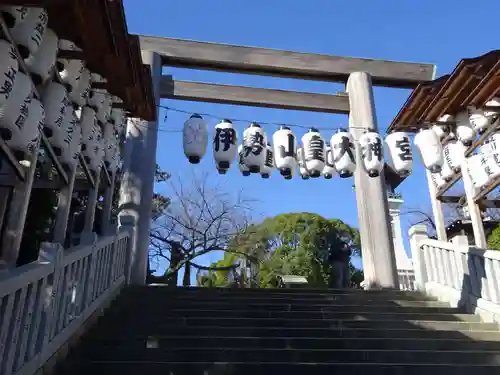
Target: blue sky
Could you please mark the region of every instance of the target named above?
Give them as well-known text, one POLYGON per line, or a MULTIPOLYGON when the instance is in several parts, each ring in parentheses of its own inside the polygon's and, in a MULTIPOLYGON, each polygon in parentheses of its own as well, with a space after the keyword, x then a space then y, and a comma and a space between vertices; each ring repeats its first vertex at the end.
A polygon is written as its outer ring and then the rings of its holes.
MULTIPOLYGON (((479 56, 497 47, 497 34, 492 26, 497 23, 500 6, 499 0, 422 0, 418 1, 400 0, 345 0, 341 1, 325 0, 258 0, 248 1, 226 0, 141 0, 124 0, 129 31, 131 33, 316 53, 390 60, 422 62, 437 64, 437 76, 450 72, 462 58, 479 56)), ((309 211, 328 217, 341 219, 350 225, 357 226, 356 202, 351 179, 285 181, 275 174, 269 181, 256 176, 243 178, 235 167, 228 175, 219 177, 216 173, 210 149, 196 170, 211 172, 213 179, 223 179, 227 189, 237 191, 243 188, 247 194, 260 200, 259 210, 266 217, 286 212, 309 211)), ((347 126, 347 116, 164 100, 162 104, 190 112, 210 113, 223 117, 326 127, 347 126)), ((171 74, 177 79, 323 93, 332 93, 345 90, 342 84, 241 75, 204 71, 164 68, 164 74, 171 74)), ((170 132, 180 130, 188 115, 169 111, 167 122, 161 117, 157 161, 162 167, 176 176, 192 168, 183 154, 181 133, 170 132)), ((377 117, 380 129, 383 133, 409 95, 409 90, 375 88, 377 117)), ((421 164, 418 160, 413 175, 407 179, 399 189, 405 200, 405 207, 430 210, 426 178, 421 164)), ((240 134, 248 124, 236 123, 240 134)), ((293 129, 297 136, 302 136, 304 129, 293 129)), ((408 229, 408 220, 403 220, 405 237, 408 229)), ((210 128, 219 121, 207 118, 210 128)), ((271 135, 277 128, 270 126, 265 129, 271 135)), ((322 132, 328 139, 332 132, 322 132)), ((168 187, 164 187, 162 192, 168 193, 168 187)))

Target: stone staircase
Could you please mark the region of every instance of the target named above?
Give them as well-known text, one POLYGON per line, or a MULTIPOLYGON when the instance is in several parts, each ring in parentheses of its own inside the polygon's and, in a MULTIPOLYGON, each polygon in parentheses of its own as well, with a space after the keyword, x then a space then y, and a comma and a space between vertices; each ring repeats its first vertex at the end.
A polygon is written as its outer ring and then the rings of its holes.
POLYGON ((185 374, 218 375, 240 374, 245 375, 269 374, 306 375, 345 373, 356 375, 371 374, 479 375, 500 374, 500 333, 495 323, 481 323, 478 316, 463 314, 441 302, 432 301, 415 292, 386 291, 263 289, 173 289, 157 286, 143 287, 127 287, 88 333, 56 369, 58 375, 97 374, 142 375, 181 375, 185 374))

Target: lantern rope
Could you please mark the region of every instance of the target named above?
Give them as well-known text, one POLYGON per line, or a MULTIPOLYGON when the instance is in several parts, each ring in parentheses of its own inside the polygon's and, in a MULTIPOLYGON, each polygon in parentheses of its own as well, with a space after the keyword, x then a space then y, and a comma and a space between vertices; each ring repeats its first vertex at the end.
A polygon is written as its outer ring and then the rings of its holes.
MULTIPOLYGON (((218 120, 222 120, 226 119, 232 122, 236 122, 251 123, 256 120, 241 119, 221 116, 209 113, 205 113, 195 112, 204 117, 212 118, 218 120)), ((292 128, 296 128, 309 129, 312 127, 311 125, 304 125, 285 123, 275 122, 255 121, 259 124, 263 125, 278 126, 276 127, 285 126, 292 128)), ((360 127, 352 126, 348 127, 344 126, 330 127, 321 127, 313 126, 315 129, 326 131, 334 131, 344 129, 348 130, 353 128, 357 129, 368 130, 368 127, 360 127)), ((171 106, 159 105, 158 107, 166 110, 166 113, 164 117, 164 121, 167 121, 169 111, 191 115, 193 112, 172 107, 171 106)), ((158 128, 159 131, 170 133, 181 133, 184 131, 182 129, 176 130, 166 129, 159 127, 158 128)))

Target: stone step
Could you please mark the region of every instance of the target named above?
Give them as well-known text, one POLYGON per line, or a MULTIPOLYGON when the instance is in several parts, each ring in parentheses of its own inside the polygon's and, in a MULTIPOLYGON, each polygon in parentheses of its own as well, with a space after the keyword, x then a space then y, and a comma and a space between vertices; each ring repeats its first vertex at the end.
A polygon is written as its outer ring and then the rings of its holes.
POLYGON ((234 362, 214 363, 210 362, 202 363, 189 362, 163 363, 134 363, 120 362, 83 363, 78 366, 61 373, 61 375, 84 375, 101 373, 106 374, 133 375, 156 375, 160 374, 171 375, 273 375, 281 374, 294 375, 330 375, 338 373, 361 375, 450 375, 497 375, 500 368, 494 365, 470 365, 441 363, 437 364, 422 364, 418 363, 398 364, 369 364, 343 363, 327 364, 305 363, 274 363, 270 364, 258 363, 242 363, 234 362))
POLYGON ((474 341, 470 339, 441 339, 435 338, 431 339, 417 338, 349 338, 343 337, 339 338, 319 337, 241 337, 235 336, 231 337, 215 336, 165 336, 137 337, 133 336, 125 339, 97 337, 92 341, 92 347, 98 348, 105 347, 121 346, 131 349, 142 349, 146 347, 154 347, 166 349, 174 349, 178 347, 199 348, 210 347, 215 344, 220 348, 239 348, 248 350, 252 348, 291 349, 355 349, 359 350, 380 349, 419 350, 448 350, 471 351, 500 351, 500 341, 474 341))
MULTIPOLYGON (((236 336, 273 338, 274 337, 306 337, 329 338, 341 337, 350 338, 417 338, 466 339, 493 341, 500 341, 500 333, 491 326, 484 329, 480 325, 478 330, 474 330, 477 323, 421 322, 421 326, 407 325, 402 329, 392 329, 386 325, 390 322, 384 321, 378 329, 370 328, 333 328, 291 327, 277 326, 273 327, 251 326, 244 327, 210 326, 194 326, 172 325, 165 327, 157 326, 145 327, 142 322, 135 325, 103 325, 99 324, 91 329, 87 336, 89 341, 95 338, 106 338, 113 337, 121 340, 136 337, 159 336, 163 335, 192 337, 203 336, 215 336, 232 337, 236 336)), ((362 321, 353 324, 363 324, 362 321)))
POLYGON ((214 317, 198 317, 194 318, 165 316, 163 319, 151 319, 146 317, 143 321, 143 317, 131 319, 123 319, 115 318, 115 324, 108 329, 116 328, 122 330, 126 328, 129 332, 149 332, 153 331, 164 332, 173 328, 184 327, 197 327, 201 326, 226 327, 242 328, 247 327, 258 327, 262 328, 271 327, 296 328, 316 328, 331 329, 354 328, 365 328, 382 329, 386 328, 397 329, 448 329, 469 330, 498 331, 498 325, 494 323, 449 321, 411 320, 369 320, 360 315, 358 319, 346 320, 348 319, 298 319, 276 318, 214 317))
POLYGON ((229 362, 264 363, 320 363, 409 363, 432 364, 450 363, 457 364, 479 364, 500 365, 500 352, 468 351, 405 350, 398 350, 394 349, 388 350, 378 349, 362 350, 340 349, 335 350, 325 349, 265 349, 257 347, 248 349, 232 348, 220 348, 215 340, 210 347, 200 348, 175 348, 167 349, 155 348, 131 349, 123 346, 109 347, 94 347, 89 345, 81 349, 77 358, 81 361, 90 362, 115 361, 151 363, 188 362, 229 362))
POLYGON ((146 301, 132 305, 123 303, 117 304, 111 308, 111 311, 115 311, 119 313, 126 311, 130 313, 135 313, 140 314, 146 311, 150 314, 158 314, 163 315, 170 310, 175 309, 210 310, 236 310, 269 311, 331 311, 356 312, 360 311, 371 312, 402 312, 425 313, 452 313, 459 312, 457 308, 447 307, 433 307, 421 306, 407 307, 393 304, 340 304, 324 303, 320 304, 304 303, 297 302, 293 303, 264 301, 259 302, 233 301, 228 302, 220 301, 207 302, 192 300, 181 301, 175 300, 170 301, 146 301))
POLYGON ((166 298, 167 296, 181 298, 203 298, 240 297, 246 297, 253 296, 259 298, 272 298, 295 297, 305 298, 350 297, 361 298, 366 300, 384 298, 404 300, 429 300, 429 297, 417 292, 386 290, 380 290, 366 291, 350 289, 242 289, 220 288, 174 288, 151 286, 129 286, 122 294, 134 297, 141 297, 153 295, 160 297, 166 298))
POLYGON ((122 310, 111 311, 105 315, 104 320, 111 322, 116 319, 120 319, 128 321, 136 321, 139 319, 146 319, 150 322, 164 322, 167 317, 172 318, 184 318, 193 319, 197 318, 218 319, 224 318, 231 319, 241 318, 248 319, 262 319, 266 318, 279 319, 333 320, 406 320, 456 321, 480 322, 480 317, 472 314, 456 314, 429 312, 415 312, 411 309, 407 310, 396 310, 393 312, 379 311, 381 312, 367 311, 362 311, 364 307, 360 306, 358 311, 349 311, 349 309, 336 311, 323 310, 301 311, 284 311, 246 310, 242 309, 234 310, 214 310, 173 308, 169 310, 161 311, 145 310, 142 315, 134 311, 122 310))

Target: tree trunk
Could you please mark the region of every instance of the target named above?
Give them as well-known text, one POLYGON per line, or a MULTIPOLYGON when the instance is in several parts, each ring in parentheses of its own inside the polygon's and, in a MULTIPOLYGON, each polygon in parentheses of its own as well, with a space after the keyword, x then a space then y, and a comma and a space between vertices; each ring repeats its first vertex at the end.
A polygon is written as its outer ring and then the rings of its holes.
POLYGON ((186 262, 185 265, 185 270, 183 280, 183 287, 189 287, 191 284, 191 276, 190 278, 191 272, 191 267, 190 262, 186 262))

